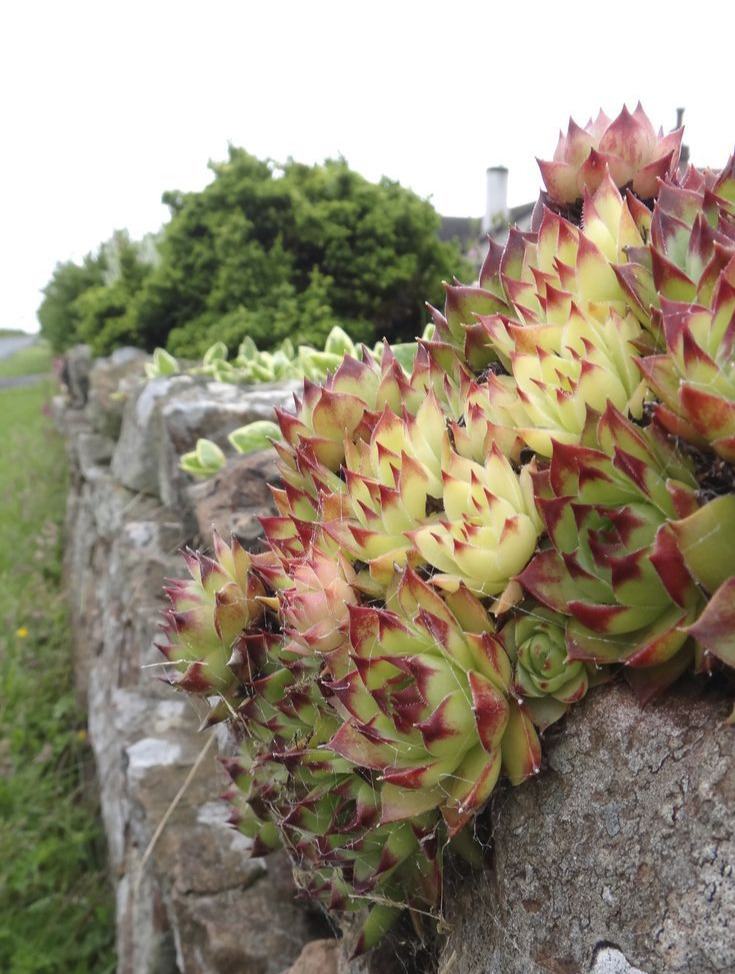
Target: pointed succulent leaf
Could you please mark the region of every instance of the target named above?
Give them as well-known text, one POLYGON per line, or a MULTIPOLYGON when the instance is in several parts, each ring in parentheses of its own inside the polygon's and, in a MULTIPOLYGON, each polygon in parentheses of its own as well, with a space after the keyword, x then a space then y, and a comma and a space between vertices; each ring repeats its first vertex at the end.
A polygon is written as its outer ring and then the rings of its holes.
POLYGON ((457 769, 456 776, 446 782, 447 796, 441 813, 447 825, 450 838, 456 836, 482 807, 490 796, 500 776, 502 763, 501 753, 498 749, 489 755, 484 749, 477 747, 469 752, 457 769))
POLYGON ((324 347, 324 352, 342 357, 343 355, 354 356, 356 351, 354 343, 348 334, 340 327, 340 326, 335 325, 328 334, 324 347))
POLYGON ((180 460, 181 469, 195 476, 208 477, 218 472, 226 464, 226 458, 223 452, 217 444, 207 439, 199 438, 195 450, 183 455, 180 460))
POLYGON ((508 725, 502 743, 502 756, 503 768, 512 784, 518 785, 539 772, 541 762, 541 749, 539 739, 530 716, 525 709, 511 698, 508 725))
POLYGON ((680 552, 689 570, 697 581, 712 594, 735 572, 735 494, 728 494, 716 498, 686 518, 672 523, 671 528, 676 537, 680 552))
POLYGON ((402 905, 392 906, 379 904, 372 907, 360 931, 355 945, 350 956, 350 960, 359 957, 385 937, 388 932, 397 922, 405 909, 402 905))
POLYGON ((735 667, 735 574, 722 583, 713 594, 704 610, 695 623, 687 627, 687 632, 695 638, 711 653, 728 666, 735 667))
POLYGON ((283 439, 279 425, 271 421, 259 420, 239 428, 229 434, 228 439, 238 453, 244 454, 269 448, 274 440, 279 440, 283 439))
POLYGON ((173 375, 181 371, 177 360, 163 348, 156 348, 153 354, 152 363, 145 363, 145 373, 148 378, 157 378, 162 376, 173 375))

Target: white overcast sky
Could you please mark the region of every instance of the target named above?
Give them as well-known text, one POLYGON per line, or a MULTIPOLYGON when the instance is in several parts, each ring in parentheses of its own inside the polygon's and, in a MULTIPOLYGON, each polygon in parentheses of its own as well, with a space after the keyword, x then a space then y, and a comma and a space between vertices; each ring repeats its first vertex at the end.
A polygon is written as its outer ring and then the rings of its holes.
POLYGON ((639 98, 656 126, 673 127, 677 105, 686 106, 686 136, 695 164, 723 166, 735 142, 732 57, 725 50, 735 21, 729 2, 695 7, 673 0, 606 3, 522 0, 447 0, 443 2, 404 0, 279 0, 123 0, 0 1, 0 191, 2 195, 0 326, 34 330, 40 294, 57 261, 80 257, 123 226, 135 236, 158 229, 168 215, 159 198, 165 189, 199 190, 209 179, 207 160, 224 158, 229 141, 261 157, 315 162, 340 154, 368 179, 389 176, 429 198, 444 215, 482 215, 487 165, 508 165, 510 205, 535 199, 540 181, 534 157, 550 158, 570 113, 581 123, 602 106, 612 118, 626 101, 631 110, 639 98))

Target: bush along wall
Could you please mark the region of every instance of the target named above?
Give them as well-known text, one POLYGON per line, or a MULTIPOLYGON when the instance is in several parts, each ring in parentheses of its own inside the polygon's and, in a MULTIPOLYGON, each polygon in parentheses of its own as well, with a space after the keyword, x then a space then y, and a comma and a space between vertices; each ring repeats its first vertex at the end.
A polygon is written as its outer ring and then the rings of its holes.
MULTIPOLYGON (((276 411, 283 440, 275 444, 282 484, 272 490, 279 513, 263 520, 267 544, 254 554, 215 535, 212 555, 186 552, 187 579, 173 582, 161 645, 177 688, 209 699, 208 723, 229 722, 241 743, 239 755, 226 761, 233 824, 253 840, 254 856, 285 847, 302 888, 337 912, 369 908, 354 950, 357 954, 376 944, 407 907, 423 931, 427 915, 440 916, 446 852, 477 858, 476 819, 501 778, 519 786, 542 769, 541 735, 596 685, 619 701, 619 676, 645 705, 688 672, 731 682, 735 645, 735 157, 720 172, 677 169, 682 131, 658 136, 641 108, 580 127, 573 123, 542 171, 544 185, 530 234, 512 230, 504 249, 491 244, 477 285, 447 285, 444 312, 433 310, 434 336, 422 341, 409 373, 390 350, 347 357, 322 385, 306 380, 294 414, 276 411)), ((712 725, 710 734, 728 736, 732 730, 712 725)))
POLYGON ((430 202, 384 177, 376 184, 368 182, 340 159, 309 166, 290 160, 282 165, 260 160, 233 146, 226 162, 210 164, 214 179, 201 192, 166 192, 163 197, 171 218, 159 233, 134 242, 121 230, 80 264, 59 263, 46 287, 38 314, 42 333, 58 352, 85 341, 99 357, 128 344, 151 350, 164 345, 173 355, 198 358, 217 340, 233 352, 247 339, 265 351, 275 351, 284 341, 321 346, 335 325, 342 325, 355 340, 412 341, 424 325, 424 298, 439 299, 442 278, 461 271, 459 247, 438 239, 440 219, 430 202))

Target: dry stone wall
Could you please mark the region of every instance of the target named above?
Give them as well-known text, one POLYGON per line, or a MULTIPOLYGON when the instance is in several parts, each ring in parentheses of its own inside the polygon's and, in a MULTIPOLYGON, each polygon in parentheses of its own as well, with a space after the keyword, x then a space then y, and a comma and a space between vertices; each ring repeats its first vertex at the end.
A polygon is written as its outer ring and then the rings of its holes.
POLYGON ((251 861, 248 840, 227 825, 227 805, 216 797, 227 785, 207 736, 197 732, 201 717, 192 702, 160 680, 162 657, 155 647, 165 579, 181 575, 180 546, 205 540, 214 524, 224 532, 237 528, 229 509, 235 502, 248 540, 255 540, 258 513, 267 510, 270 457, 244 458, 220 478, 222 493, 211 483, 193 487, 178 469, 178 458, 205 435, 224 444, 227 432, 251 420, 270 417, 273 406, 289 399, 288 387, 262 388, 247 396, 232 387, 178 376, 141 383, 143 354, 126 349, 93 364, 84 350, 77 350, 65 361, 69 393, 56 401, 56 417, 67 438, 71 475, 67 522, 66 575, 74 629, 78 691, 88 702, 90 737, 96 757, 102 809, 117 895, 118 974, 279 974, 296 961, 304 945, 325 931, 320 915, 295 898, 289 863, 278 856, 251 861), (166 823, 151 850, 151 843, 164 818, 166 823))
MULTIPOLYGON (((183 543, 207 543, 212 526, 255 543, 276 471, 268 453, 238 458, 215 478, 194 486, 178 469, 178 459, 202 435, 224 444, 228 431, 253 419, 269 418, 274 405, 288 401, 290 389, 282 386, 244 390, 179 376, 141 383, 142 353, 124 349, 94 364, 84 350, 75 350, 65 361, 69 394, 55 404, 58 420, 67 437, 72 475, 67 527, 67 576, 76 640, 78 688, 88 701, 90 735, 97 761, 103 813, 117 893, 119 974, 523 974, 735 974, 735 745, 733 730, 721 725, 729 704, 723 689, 712 682, 687 682, 642 712, 624 684, 595 690, 544 740, 545 766, 539 777, 517 788, 501 786, 480 829, 487 842, 486 868, 475 871, 449 864, 442 938, 421 951, 408 922, 379 950, 348 965, 345 941, 330 940, 322 916, 295 898, 288 863, 278 856, 252 861, 246 839, 226 826, 227 806, 216 798, 225 784, 193 703, 159 680, 162 659, 154 646, 165 578, 183 572, 177 551, 183 543)), ((216 747, 228 749, 221 732, 216 747)))

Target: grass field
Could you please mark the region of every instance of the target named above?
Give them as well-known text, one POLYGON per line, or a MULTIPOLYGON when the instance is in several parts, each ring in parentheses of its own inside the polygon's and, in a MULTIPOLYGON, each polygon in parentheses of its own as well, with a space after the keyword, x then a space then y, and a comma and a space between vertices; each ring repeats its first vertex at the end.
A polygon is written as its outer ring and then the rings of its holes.
MULTIPOLYGON (((75 701, 72 685, 71 644, 67 616, 61 592, 62 525, 66 488, 64 445, 42 409, 51 387, 44 381, 29 387, 0 389, 0 752, 0 970, 5 974, 111 974, 115 968, 113 945, 114 915, 109 881, 106 874, 104 842, 96 806, 92 759, 86 738, 85 715, 75 701)), ((37 348, 34 352, 29 367, 42 363, 37 348)), ((44 369, 48 368, 49 352, 45 350, 44 369)))
POLYGON ((52 355, 48 345, 45 341, 39 340, 34 344, 22 349, 5 359, 0 359, 0 379, 28 375, 35 375, 50 372, 52 365, 52 355))

